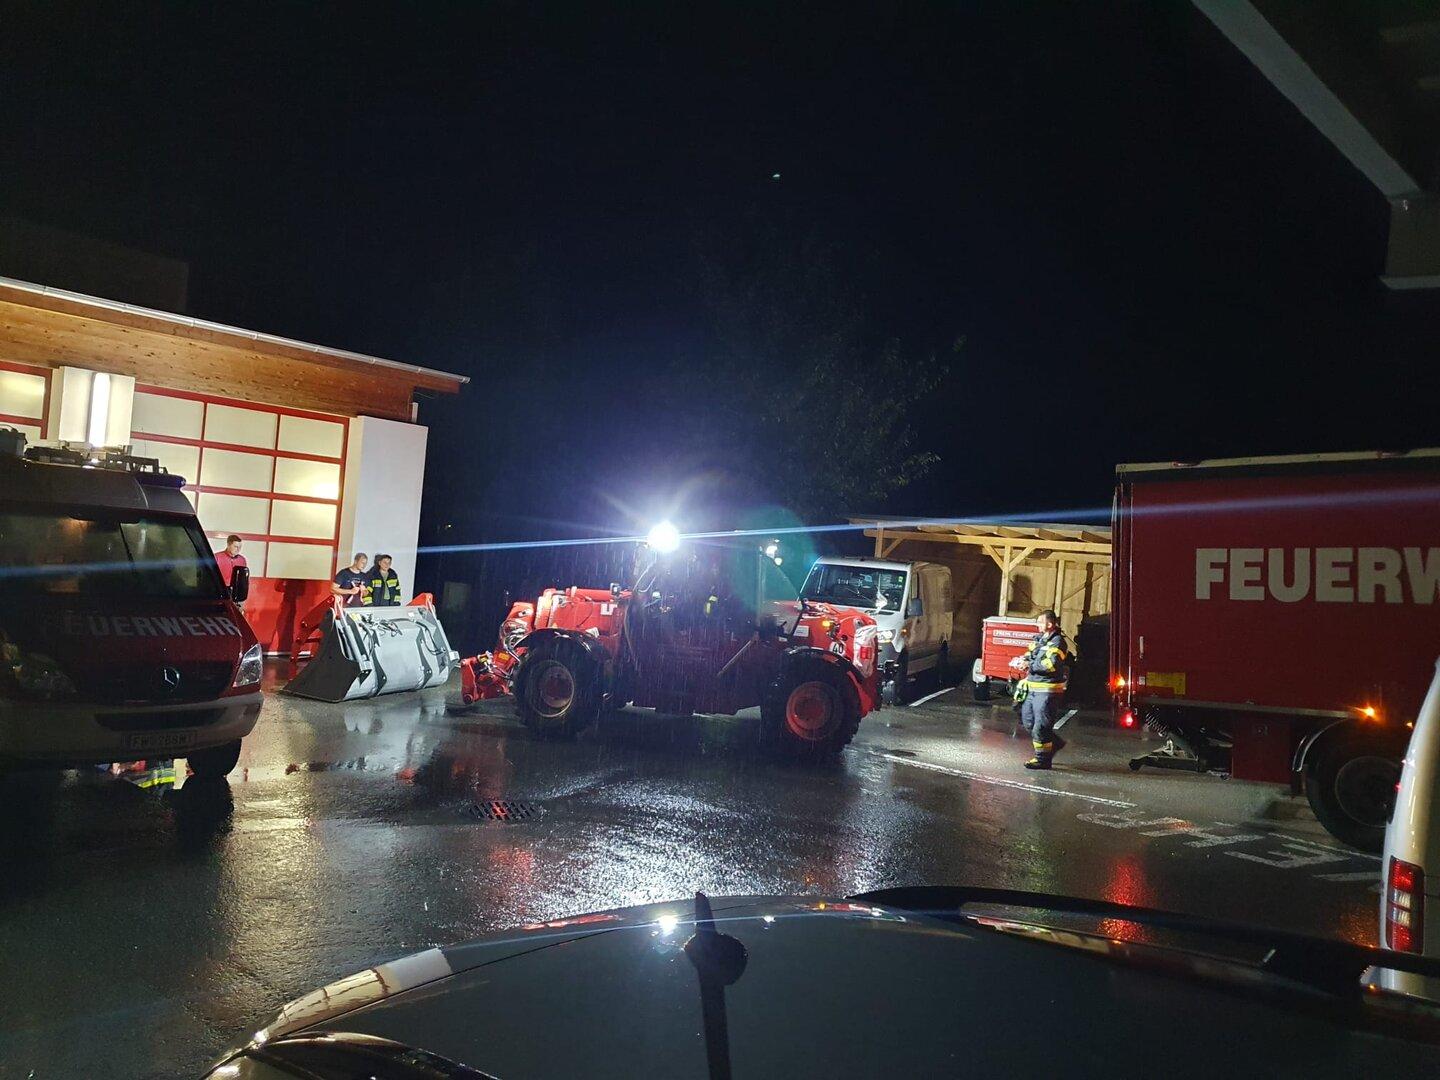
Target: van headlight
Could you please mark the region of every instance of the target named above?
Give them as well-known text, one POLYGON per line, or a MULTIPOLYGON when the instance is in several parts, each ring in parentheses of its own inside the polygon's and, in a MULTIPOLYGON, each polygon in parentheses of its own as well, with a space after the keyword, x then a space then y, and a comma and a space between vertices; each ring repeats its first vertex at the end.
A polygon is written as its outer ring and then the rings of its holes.
POLYGON ((882 645, 887 645, 893 643, 894 633, 891 629, 881 629, 878 633, 878 642, 882 645))
POLYGON ((263 675, 263 653, 261 645, 257 643, 246 650, 241 659, 232 686, 237 688, 259 684, 263 675))

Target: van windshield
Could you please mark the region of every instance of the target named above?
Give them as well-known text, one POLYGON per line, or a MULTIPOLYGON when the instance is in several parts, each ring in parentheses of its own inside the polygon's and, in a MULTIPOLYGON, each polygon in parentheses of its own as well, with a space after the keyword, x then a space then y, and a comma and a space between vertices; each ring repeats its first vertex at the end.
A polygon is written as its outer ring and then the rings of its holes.
POLYGON ((818 564, 812 568, 802 590, 802 599, 886 611, 898 610, 902 604, 908 573, 903 570, 847 565, 818 564))
POLYGON ((85 517, 59 513, 0 509, 0 557, 6 565, 0 572, 6 580, 6 595, 13 597, 131 598, 135 597, 211 599, 222 597, 222 586, 212 553, 195 524, 180 519, 126 515, 85 517))

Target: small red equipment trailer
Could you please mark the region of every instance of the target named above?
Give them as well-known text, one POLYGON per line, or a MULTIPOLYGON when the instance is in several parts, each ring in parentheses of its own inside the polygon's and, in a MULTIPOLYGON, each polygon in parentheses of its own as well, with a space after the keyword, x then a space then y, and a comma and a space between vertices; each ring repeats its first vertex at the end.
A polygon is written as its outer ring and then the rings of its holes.
POLYGON ((981 654, 972 674, 972 693, 976 701, 984 702, 990 699, 992 682, 1008 684, 1017 677, 1010 666, 1011 661, 1025 654, 1033 644, 1038 632, 1037 622, 1034 618, 1022 619, 1009 616, 991 616, 983 619, 981 654))
POLYGON ((1144 725, 1168 738, 1165 749, 1132 759, 1132 769, 1150 766, 1228 773, 1238 779, 1283 782, 1304 790, 1318 819, 1337 837, 1359 847, 1379 851, 1409 733, 1440 648, 1440 452, 1329 454, 1118 467, 1114 509, 1110 680, 1121 727, 1144 725))
POLYGON ((502 625, 496 651, 462 661, 462 696, 466 703, 513 693, 521 721, 540 734, 570 736, 595 722, 603 712, 633 704, 681 715, 697 712, 730 714, 759 705, 762 740, 779 752, 808 758, 837 753, 852 739, 862 718, 878 706, 877 628, 873 618, 855 609, 771 596, 786 591, 773 561, 755 550, 698 545, 672 555, 653 552, 633 587, 546 589, 536 601, 516 602, 502 625))

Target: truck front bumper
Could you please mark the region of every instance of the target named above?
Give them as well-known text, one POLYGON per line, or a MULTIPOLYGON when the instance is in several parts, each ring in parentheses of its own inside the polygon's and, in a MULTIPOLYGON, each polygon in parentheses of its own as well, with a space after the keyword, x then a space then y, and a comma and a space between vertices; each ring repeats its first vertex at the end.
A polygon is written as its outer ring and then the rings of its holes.
POLYGON ((79 703, 0 700, 0 761, 58 767, 143 759, 183 757, 192 752, 226 744, 249 735, 256 723, 264 697, 259 692, 194 703, 116 707, 79 703))

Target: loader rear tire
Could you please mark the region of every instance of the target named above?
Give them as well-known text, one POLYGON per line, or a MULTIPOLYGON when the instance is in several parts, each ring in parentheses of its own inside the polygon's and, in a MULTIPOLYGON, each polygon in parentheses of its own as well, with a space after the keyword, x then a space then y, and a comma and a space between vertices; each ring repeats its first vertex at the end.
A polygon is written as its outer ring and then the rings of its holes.
POLYGON ((858 696, 844 673, 837 665, 824 661, 798 663, 782 674, 771 687, 762 705, 761 713, 763 738, 768 747, 777 754, 794 759, 813 760, 835 756, 853 739, 861 719, 858 696))
POLYGON ((603 702, 600 665, 579 645, 553 636, 528 649, 515 678, 515 696, 520 720, 532 731, 544 737, 563 738, 572 737, 598 720, 603 702))

